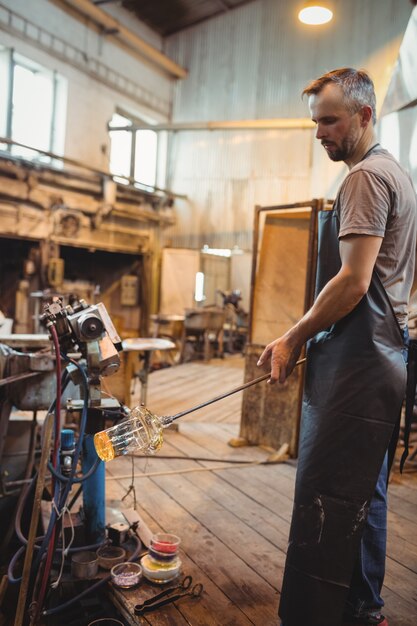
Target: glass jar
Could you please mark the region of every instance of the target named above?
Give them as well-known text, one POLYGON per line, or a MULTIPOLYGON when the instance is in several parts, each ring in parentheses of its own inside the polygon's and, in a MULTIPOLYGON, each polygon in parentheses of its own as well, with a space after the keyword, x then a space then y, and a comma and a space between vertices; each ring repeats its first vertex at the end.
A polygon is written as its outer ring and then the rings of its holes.
POLYGON ((124 455, 136 451, 141 451, 145 454, 153 454, 161 448, 163 441, 163 436, 162 432, 163 428, 171 423, 170 418, 161 418, 151 412, 143 406, 138 406, 131 410, 129 418, 105 430, 99 432, 94 435, 94 443, 96 451, 100 459, 104 461, 109 461, 118 456, 124 455))

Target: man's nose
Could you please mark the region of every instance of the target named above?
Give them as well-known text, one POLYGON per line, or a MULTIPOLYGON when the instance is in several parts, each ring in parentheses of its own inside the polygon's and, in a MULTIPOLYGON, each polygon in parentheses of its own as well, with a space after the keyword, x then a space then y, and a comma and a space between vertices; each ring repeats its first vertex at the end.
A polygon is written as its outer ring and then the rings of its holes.
POLYGON ((316 135, 315 135, 317 139, 322 139, 324 136, 325 138, 325 132, 323 127, 319 124, 317 124, 316 131, 316 135))

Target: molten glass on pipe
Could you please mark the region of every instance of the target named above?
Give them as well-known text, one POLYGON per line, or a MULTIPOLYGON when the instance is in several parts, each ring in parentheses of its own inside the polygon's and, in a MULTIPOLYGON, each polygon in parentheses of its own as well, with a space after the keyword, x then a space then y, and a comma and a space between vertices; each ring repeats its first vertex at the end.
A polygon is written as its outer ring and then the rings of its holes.
MULTIPOLYGON (((150 411, 144 406, 138 406, 131 410, 129 418, 112 427, 94 434, 94 445, 99 458, 104 461, 110 461, 116 457, 130 453, 136 450, 140 450, 145 454, 151 455, 155 453, 163 446, 163 429, 169 426, 174 420, 220 400, 269 378, 270 373, 261 376, 221 395, 172 416, 158 416, 150 411)), ((304 363, 306 359, 304 358, 297 361, 296 366, 304 363)))

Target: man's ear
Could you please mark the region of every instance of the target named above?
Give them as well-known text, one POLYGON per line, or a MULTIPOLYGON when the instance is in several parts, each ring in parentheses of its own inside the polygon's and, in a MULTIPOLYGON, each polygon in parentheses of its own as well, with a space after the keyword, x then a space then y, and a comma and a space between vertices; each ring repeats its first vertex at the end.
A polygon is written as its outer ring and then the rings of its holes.
POLYGON ((372 107, 368 106, 369 105, 364 105, 361 109, 360 113, 361 119, 361 125, 363 126, 367 126, 372 120, 372 116, 373 112, 372 111, 372 107))

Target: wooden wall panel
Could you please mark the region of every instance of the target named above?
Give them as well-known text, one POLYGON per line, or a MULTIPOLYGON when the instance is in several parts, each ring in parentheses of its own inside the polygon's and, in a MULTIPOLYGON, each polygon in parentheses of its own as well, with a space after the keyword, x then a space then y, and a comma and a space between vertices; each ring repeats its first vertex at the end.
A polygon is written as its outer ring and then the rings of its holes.
POLYGON ((161 291, 160 308, 160 313, 167 315, 183 315, 186 308, 193 308, 195 305, 194 297, 195 285, 195 278, 200 266, 200 251, 196 250, 165 248, 162 255, 161 291))
MULTIPOLYGON (((276 450, 284 443, 288 443, 290 447, 289 451, 291 456, 297 457, 299 410, 300 389, 302 382, 302 370, 297 368, 284 384, 269 385, 264 381, 243 391, 240 436, 250 444, 263 445, 270 447, 276 450)), ((245 382, 252 380, 269 371, 269 365, 261 369, 257 367, 257 362, 265 346, 251 344, 247 346, 245 358, 245 382)))
POLYGON ((304 313, 304 300, 306 280, 310 217, 311 211, 293 212, 289 211, 284 213, 276 214, 268 213, 265 221, 255 286, 252 325, 252 343, 265 345, 288 330, 304 313))

